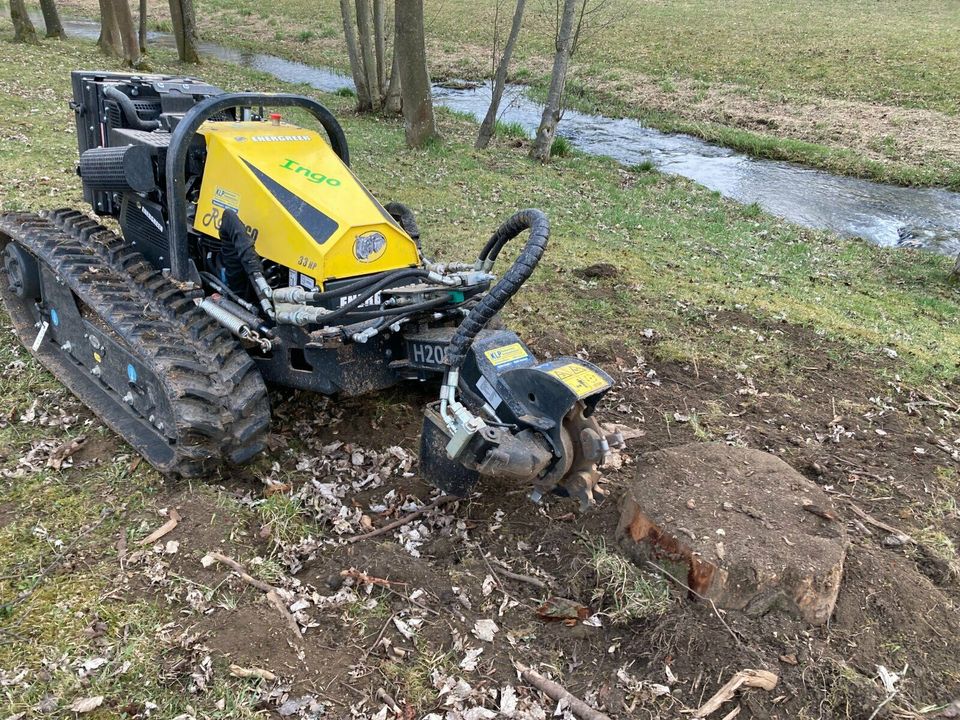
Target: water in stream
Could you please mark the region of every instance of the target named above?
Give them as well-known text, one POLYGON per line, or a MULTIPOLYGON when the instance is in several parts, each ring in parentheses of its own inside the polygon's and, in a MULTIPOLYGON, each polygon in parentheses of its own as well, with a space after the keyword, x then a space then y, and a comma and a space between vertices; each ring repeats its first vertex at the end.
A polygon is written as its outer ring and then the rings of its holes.
MULTIPOLYGON (((756 203, 767 212, 807 227, 830 230, 844 236, 860 237, 879 245, 920 247, 952 256, 960 253, 960 194, 940 189, 906 188, 842 176, 785 162, 755 159, 687 135, 668 134, 643 126, 639 121, 566 111, 557 131, 582 152, 610 157, 629 166, 648 160, 663 172, 684 176, 741 203, 756 203)), ((286 82, 303 83, 326 93, 354 86, 350 78, 337 72, 265 54, 240 51, 204 41, 199 48, 206 55, 267 73, 286 82)), ((438 104, 482 118, 489 104, 490 87, 486 86, 459 88, 434 86, 434 96, 438 104)), ((542 106, 527 97, 522 86, 508 86, 502 106, 502 121, 519 123, 532 134, 539 123, 542 106)), ((96 39, 100 28, 96 22, 72 21, 64 23, 69 35, 96 39)), ((172 47, 173 37, 166 33, 150 33, 150 42, 172 47)))

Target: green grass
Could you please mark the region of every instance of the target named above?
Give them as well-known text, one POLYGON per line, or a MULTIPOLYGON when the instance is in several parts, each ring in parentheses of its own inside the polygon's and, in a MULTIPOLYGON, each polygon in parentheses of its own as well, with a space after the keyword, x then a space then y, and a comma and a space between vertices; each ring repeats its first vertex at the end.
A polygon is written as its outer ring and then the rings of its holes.
MULTIPOLYGON (((915 0, 903 3, 850 0, 826 3, 803 0, 655 1, 611 0, 595 17, 597 30, 586 29, 568 84, 568 103, 580 109, 633 117, 664 131, 690 133, 759 157, 793 161, 836 172, 906 185, 942 185, 960 189, 960 155, 922 120, 903 119, 924 141, 921 148, 899 148, 889 125, 871 125, 889 114, 884 107, 868 108, 859 119, 845 116, 843 105, 825 110, 822 101, 865 103, 931 111, 955 118, 960 110, 960 4, 941 0, 915 0), (750 118, 767 119, 788 102, 797 121, 786 129, 750 127, 750 118), (726 105, 756 107, 739 122, 724 112, 726 105), (702 100, 715 112, 710 120, 694 105, 702 100), (654 98, 640 87, 661 93, 665 98, 654 98), (817 129, 826 115, 830 126, 817 129)), ((207 39, 348 70, 337 4, 287 0, 273 2, 197 0, 199 27, 207 39), (268 48, 264 48, 265 26, 281 24, 268 48)), ((493 0, 449 0, 427 11, 429 58, 434 77, 479 79, 490 75, 490 46, 497 5, 493 0)), ((514 56, 513 79, 530 84, 536 93, 544 94, 553 42, 550 4, 530 4, 514 56)), ((68 0, 68 8, 92 16, 98 5, 90 0, 68 0)), ((150 12, 167 13, 162 3, 150 12)))
POLYGON ((498 120, 496 123, 496 135, 502 138, 510 138, 526 140, 530 140, 530 133, 518 122, 507 122, 498 120))

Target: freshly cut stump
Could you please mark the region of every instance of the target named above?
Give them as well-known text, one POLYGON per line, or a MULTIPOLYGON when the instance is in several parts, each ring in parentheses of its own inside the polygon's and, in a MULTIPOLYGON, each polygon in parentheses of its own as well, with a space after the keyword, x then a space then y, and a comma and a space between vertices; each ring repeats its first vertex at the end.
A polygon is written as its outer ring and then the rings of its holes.
POLYGON ((775 607, 794 612, 811 624, 820 625, 828 621, 837 600, 848 542, 845 527, 826 493, 777 457, 767 453, 715 443, 696 443, 647 454, 640 460, 636 480, 623 496, 617 536, 624 552, 640 566, 652 560, 719 607, 760 615, 775 607))

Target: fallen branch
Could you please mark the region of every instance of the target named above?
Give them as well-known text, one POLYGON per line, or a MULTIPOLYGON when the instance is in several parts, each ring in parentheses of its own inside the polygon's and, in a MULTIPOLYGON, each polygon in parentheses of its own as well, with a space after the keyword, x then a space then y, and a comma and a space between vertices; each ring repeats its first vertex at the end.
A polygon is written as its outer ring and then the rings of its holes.
POLYGON ((229 671, 232 676, 240 678, 252 678, 261 679, 269 682, 273 682, 277 679, 276 675, 268 670, 257 668, 246 668, 233 664, 229 665, 229 671))
POLYGON ((720 708, 722 704, 732 699, 738 690, 742 687, 760 688, 769 691, 775 688, 779 679, 776 674, 763 670, 744 669, 738 672, 705 703, 695 711, 693 717, 698 719, 705 718, 720 708))
POLYGON ((499 569, 499 574, 509 579, 519 582, 526 583, 545 590, 549 589, 547 584, 543 581, 537 578, 530 576, 512 572, 501 560, 494 560, 499 569))
POLYGON ((138 541, 138 545, 143 546, 149 545, 159 540, 176 528, 181 518, 175 508, 170 508, 168 515, 169 519, 152 533, 146 537, 138 541))
POLYGON ((286 604, 275 589, 266 593, 266 598, 270 604, 274 606, 277 610, 284 618, 291 631, 299 641, 302 637, 302 632, 296 620, 290 612, 286 604))
POLYGON ((236 561, 218 552, 210 552, 201 559, 201 564, 206 568, 215 561, 228 566, 238 574, 241 580, 265 593, 267 601, 282 615, 287 625, 298 640, 302 639, 302 632, 296 620, 290 612, 280 595, 279 589, 248 574, 244 568, 236 561))
POLYGON ((856 505, 852 501, 847 501, 848 507, 865 522, 873 526, 895 535, 903 542, 908 542, 914 544, 919 544, 911 536, 901 530, 876 519, 871 516, 856 505))
POLYGON ((609 716, 594 709, 582 700, 573 695, 559 684, 546 678, 530 668, 517 664, 521 674, 521 678, 548 696, 555 702, 565 700, 569 709, 582 720, 611 720, 609 716))
POLYGON ((391 532, 397 528, 409 523, 431 510, 451 502, 463 499, 459 496, 453 495, 442 495, 430 503, 416 510, 401 518, 371 532, 346 538, 345 542, 352 543, 367 540, 387 534, 391 532))
POLYGON ((209 552, 201 561, 205 568, 211 564, 207 559, 226 565, 235 571, 243 581, 252 586, 265 593, 276 592, 277 588, 265 582, 251 576, 247 573, 243 566, 236 561, 218 552, 209 552))

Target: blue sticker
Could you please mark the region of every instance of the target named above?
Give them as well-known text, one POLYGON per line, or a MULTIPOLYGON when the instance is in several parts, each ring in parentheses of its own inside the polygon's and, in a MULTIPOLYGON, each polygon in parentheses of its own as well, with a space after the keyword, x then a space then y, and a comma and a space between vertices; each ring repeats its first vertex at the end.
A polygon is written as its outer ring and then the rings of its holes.
POLYGON ((130 383, 137 383, 137 374, 136 370, 132 364, 127 364, 127 372, 128 378, 130 383))
POLYGON ((59 317, 56 309, 51 308, 50 314, 51 316, 51 321, 54 326, 59 326, 59 317))

